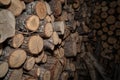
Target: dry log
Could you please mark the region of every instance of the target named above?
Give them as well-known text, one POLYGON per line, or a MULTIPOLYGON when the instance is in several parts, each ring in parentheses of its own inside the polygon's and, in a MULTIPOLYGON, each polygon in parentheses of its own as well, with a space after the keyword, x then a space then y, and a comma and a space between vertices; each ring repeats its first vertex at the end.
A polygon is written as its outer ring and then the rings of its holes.
POLYGON ((46 2, 45 3, 47 11, 47 14, 50 15, 52 14, 51 8, 49 4, 46 2))
POLYGON ((35 58, 35 62, 37 63, 41 63, 42 60, 44 56, 44 51, 42 51, 41 54, 40 54, 36 57, 35 58))
POLYGON ((19 67, 25 62, 26 58, 26 52, 24 50, 20 49, 17 49, 15 50, 10 54, 8 62, 9 62, 9 66, 12 68, 18 68, 19 67))
POLYGON ((112 1, 111 3, 110 1, 109 7, 114 8, 117 6, 117 2, 116 1, 112 1))
POLYGON ((70 42, 65 42, 64 49, 66 58, 67 57, 72 57, 77 55, 77 53, 76 42, 72 41, 68 41, 70 42))
POLYGON ((115 28, 118 28, 119 30, 120 26, 120 21, 116 21, 115 26, 115 28))
POLYGON ((22 72, 34 78, 39 78, 40 74, 40 67, 36 65, 31 69, 33 70, 27 71, 22 72))
POLYGON ((63 21, 57 21, 53 23, 53 27, 54 29, 58 34, 59 35, 63 35, 64 34, 65 26, 65 22, 63 21))
POLYGON ((52 57, 49 56, 47 61, 46 64, 41 65, 41 67, 43 67, 48 70, 50 70, 50 72, 52 76, 51 75, 51 80, 58 80, 59 77, 62 71, 62 67, 63 68, 58 59, 55 58, 51 56, 52 57))
POLYGON ((23 34, 19 33, 17 34, 14 35, 16 36, 13 36, 11 40, 9 40, 10 47, 11 46, 14 48, 19 48, 22 44, 24 40, 24 38, 23 34))
POLYGON ((49 70, 48 70, 44 68, 40 67, 40 73, 39 80, 50 80, 51 76, 52 76, 49 70))
POLYGON ((51 23, 52 21, 52 20, 51 16, 47 15, 44 20, 46 21, 44 22, 51 23))
POLYGON ((115 13, 115 9, 114 8, 110 8, 108 11, 108 14, 113 15, 115 13))
POLYGON ((23 44, 22 43, 21 48, 25 49, 27 52, 30 52, 30 54, 35 55, 37 55, 42 51, 43 47, 43 39, 38 35, 32 35, 34 36, 26 37, 25 38, 23 44))
POLYGON ((1 25, 0 30, 0 43, 1 43, 6 40, 6 39, 15 35, 15 18, 11 12, 7 10, 1 10, 0 13, 0 27, 1 25), (7 24, 6 25, 6 23, 7 23, 7 24))
POLYGON ((43 24, 42 23, 37 32, 39 32, 39 35, 44 38, 48 38, 52 35, 53 31, 53 27, 51 23, 46 23, 45 25, 43 24))
MULTIPOLYGON (((101 30, 104 31, 100 33, 107 32, 108 32, 108 28, 106 27, 105 27, 101 30)), ((100 29, 99 31, 101 31, 100 29)))
POLYGON ((113 37, 109 37, 108 39, 108 43, 111 44, 115 44, 117 41, 117 39, 113 37))
POLYGON ((47 62, 47 58, 48 58, 47 54, 44 54, 43 59, 42 57, 41 63, 46 63, 47 62))
POLYGON ((57 21, 68 21, 68 17, 66 16, 68 16, 67 11, 63 10, 61 15, 56 18, 57 21))
POLYGON ((109 36, 112 36, 113 35, 113 31, 109 30, 108 33, 109 36))
POLYGON ((108 15, 107 12, 102 12, 101 14, 101 18, 105 19, 105 17, 106 19, 108 15))
POLYGON ((116 30, 116 34, 115 32, 116 36, 120 36, 120 30, 116 30))
POLYGON ((9 5, 11 1, 12 0, 0 0, 0 5, 9 5))
POLYGON ((95 23, 94 26, 95 29, 99 29, 101 27, 99 23, 95 23))
POLYGON ((40 19, 44 19, 47 13, 46 5, 44 1, 36 1, 29 3, 26 7, 26 12, 29 14, 33 14, 37 15, 40 19))
POLYGON ((35 63, 35 58, 33 57, 28 56, 26 61, 23 67, 24 67, 24 69, 28 71, 32 69, 34 67, 35 63))
POLYGON ((62 73, 59 80, 68 80, 69 75, 68 72, 62 72, 62 73))
POLYGON ((23 70, 21 69, 16 69, 12 71, 8 79, 9 80, 21 80, 22 78, 23 70))
POLYGON ((52 11, 55 17, 59 16, 62 12, 62 8, 61 1, 57 0, 51 0, 50 4, 51 8, 52 11))
POLYGON ((23 6, 20 0, 11 0, 11 3, 9 7, 8 6, 8 10, 9 10, 15 15, 13 16, 18 16, 22 13, 23 9, 23 6))
POLYGON ((7 73, 9 68, 8 63, 7 62, 3 62, 1 63, 0 61, 0 78, 4 77, 7 73))
POLYGON ((101 40, 106 41, 107 40, 107 36, 108 35, 104 34, 102 35, 101 36, 101 40))
POLYGON ((73 7, 75 9, 79 8, 80 6, 80 1, 78 0, 74 0, 73 7))
POLYGON ((110 24, 114 24, 116 20, 116 18, 115 17, 111 15, 112 16, 108 16, 106 20, 107 23, 110 24))
POLYGON ((19 30, 26 31, 30 30, 31 31, 37 31, 38 27, 39 29, 39 23, 40 25, 38 16, 34 15, 29 15, 25 13, 23 13, 23 14, 16 18, 16 23, 18 31, 19 30))
POLYGON ((61 48, 54 50, 54 56, 59 59, 64 57, 64 50, 61 46, 61 48))
POLYGON ((114 31, 116 28, 116 26, 114 25, 110 25, 109 29, 112 31, 114 31))
POLYGON ((45 39, 44 42, 44 49, 54 50, 55 44, 54 46, 53 40, 49 39, 45 39))

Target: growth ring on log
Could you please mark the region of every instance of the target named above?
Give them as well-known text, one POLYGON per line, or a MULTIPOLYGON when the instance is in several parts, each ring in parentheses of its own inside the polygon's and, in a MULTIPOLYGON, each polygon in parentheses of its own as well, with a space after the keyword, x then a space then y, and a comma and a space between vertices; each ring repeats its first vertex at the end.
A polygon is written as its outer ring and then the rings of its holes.
POLYGON ((41 52, 43 48, 43 39, 38 35, 33 35, 35 36, 31 36, 29 40, 28 45, 29 50, 31 53, 32 54, 39 54, 39 52, 41 52))

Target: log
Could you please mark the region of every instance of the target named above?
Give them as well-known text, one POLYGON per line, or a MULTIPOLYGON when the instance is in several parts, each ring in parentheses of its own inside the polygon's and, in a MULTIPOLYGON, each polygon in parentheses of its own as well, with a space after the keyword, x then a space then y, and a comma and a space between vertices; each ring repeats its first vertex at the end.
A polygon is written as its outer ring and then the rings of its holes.
POLYGON ((21 66, 23 66, 21 65, 25 62, 26 58, 26 52, 22 49, 15 49, 10 55, 8 61, 10 67, 13 68, 17 68, 21 66))
POLYGON ((35 63, 35 58, 33 57, 28 56, 26 62, 25 62, 23 67, 24 67, 25 70, 29 71, 34 67, 35 63))
POLYGON ((53 41, 53 44, 56 45, 59 43, 59 37, 57 33, 57 32, 54 31, 51 37, 53 41))
POLYGON ((104 34, 102 35, 101 36, 101 40, 106 41, 107 40, 107 36, 108 35, 104 34))
POLYGON ((101 25, 103 26, 101 27, 106 27, 107 25, 106 21, 105 23, 104 21, 101 25))
POLYGON ((22 78, 23 70, 21 69, 16 69, 12 71, 8 79, 9 80, 21 80, 22 78))
POLYGON ((102 12, 101 14, 101 18, 106 19, 108 15, 107 12, 102 12))
POLYGON ((99 29, 100 28, 100 24, 98 23, 94 23, 94 27, 95 29, 99 29))
POLYGON ((39 80, 50 80, 51 76, 51 75, 50 71, 44 68, 40 67, 40 73, 39 80))
POLYGON ((29 30, 34 32, 37 31, 38 27, 39 29, 39 23, 40 25, 39 21, 39 17, 35 15, 29 15, 25 13, 23 13, 23 14, 16 18, 17 31, 18 30, 24 31, 24 32, 29 30))
POLYGON ((119 30, 120 26, 120 21, 116 21, 115 26, 115 28, 118 28, 119 30))
POLYGON ((8 10, 9 10, 15 15, 13 16, 18 16, 22 13, 23 9, 23 8, 22 4, 20 0, 11 0, 11 3, 9 7, 8 6, 8 10))
POLYGON ((54 56, 59 59, 64 57, 64 50, 61 46, 61 48, 54 50, 54 56))
POLYGON ((26 6, 24 1, 21 1, 21 5, 22 5, 24 11, 26 8, 26 6))
POLYGON ((58 34, 59 35, 63 35, 64 34, 65 26, 65 22, 63 21, 57 21, 53 23, 53 28, 58 34))
POLYGON ((103 42, 102 45, 103 48, 108 48, 109 46, 110 45, 106 42, 103 42))
POLYGON ((116 18, 115 17, 111 15, 112 16, 108 16, 106 20, 107 23, 110 24, 114 24, 116 20, 116 18))
POLYGON ((43 20, 41 19, 44 19, 47 14, 47 12, 46 5, 44 1, 35 1, 33 2, 32 2, 27 5, 26 6, 26 12, 29 14, 34 14, 38 16, 39 18, 39 19, 43 20))
POLYGON ((51 16, 47 15, 45 18, 45 22, 50 23, 52 22, 52 20, 51 16))
POLYGON ((109 37, 108 39, 108 43, 111 44, 115 44, 117 41, 117 39, 113 37, 109 37))
POLYGON ((37 55, 42 51, 43 47, 43 39, 38 35, 33 35, 29 37, 25 37, 23 44, 22 43, 21 48, 25 49, 26 51, 33 55, 37 55))
POLYGON ((44 49, 48 50, 46 49, 50 50, 54 50, 55 46, 53 42, 53 40, 49 39, 45 39, 44 42, 44 49))
POLYGON ((0 70, 1 68, 0 73, 0 78, 4 77, 7 73, 9 68, 9 67, 7 62, 0 62, 0 70))
POLYGON ((46 63, 47 62, 47 58, 48 58, 47 54, 44 54, 43 59, 42 57, 41 63, 46 63))
POLYGON ((61 15, 56 18, 57 21, 68 21, 68 16, 67 11, 63 10, 61 15))
POLYGON ((0 27, 1 25, 0 30, 0 43, 4 42, 6 39, 15 35, 15 18, 11 12, 7 10, 1 10, 0 13, 0 27), (6 25, 6 23, 7 23, 7 24, 6 25))
POLYGON ((117 6, 117 1, 112 1, 111 3, 110 1, 109 7, 114 8, 117 6))
POLYGON ((52 14, 52 11, 50 6, 46 1, 45 3, 47 11, 47 14, 50 15, 52 14))
POLYGON ((46 64, 41 65, 41 67, 43 67, 48 70, 50 71, 51 75, 52 75, 50 80, 58 80, 59 77, 62 71, 62 67, 63 68, 58 59, 55 58, 51 56, 52 57, 49 56, 47 61, 46 64))
MULTIPOLYGON (((108 30, 107 26, 103 28, 102 31, 104 31, 100 33, 107 32, 108 32, 108 30)), ((100 31, 101 31, 101 30, 100 29, 100 31)))
POLYGON ((67 57, 72 57, 77 55, 77 53, 76 42, 70 41, 69 42, 65 42, 64 49, 66 58, 67 57))
POLYGON ((69 76, 68 72, 64 72, 66 71, 62 72, 62 73, 59 80, 68 80, 69 76))
POLYGON ((109 30, 108 33, 109 36, 112 36, 113 35, 113 31, 109 30))
POLYGON ((80 1, 78 0, 74 0, 74 1, 73 5, 72 5, 74 9, 76 9, 80 7, 80 1))
POLYGON ((23 34, 19 33, 18 34, 14 34, 16 35, 12 37, 13 38, 9 40, 10 47, 11 46, 14 48, 19 48, 22 44, 24 40, 24 38, 23 34))
POLYGON ((120 6, 120 0, 117 0, 117 5, 120 6))
POLYGON ((116 30, 116 34, 115 32, 116 36, 120 36, 120 30, 116 30))
POLYGON ((24 71, 23 73, 28 75, 36 79, 39 78, 40 74, 40 67, 36 65, 31 69, 33 70, 28 71, 24 71))
POLYGON ((107 2, 106 1, 102 1, 101 4, 102 7, 107 5, 107 2))
POLYGON ((51 0, 50 4, 51 8, 52 11, 55 17, 59 16, 62 12, 62 6, 60 1, 58 0, 51 0))
POLYGON ((44 38, 48 38, 51 37, 51 36, 53 32, 53 25, 50 23, 46 23, 45 25, 43 24, 40 26, 37 32, 39 32, 39 35, 44 38))
POLYGON ((109 29, 112 31, 115 31, 116 27, 116 25, 110 25, 109 29))
POLYGON ((108 14, 113 15, 115 13, 115 9, 114 8, 110 8, 108 11, 108 14))
POLYGON ((42 54, 40 54, 36 57, 35 58, 35 62, 37 63, 41 63, 42 59, 43 58, 45 54, 43 50, 41 53, 42 54))
POLYGON ((102 6, 102 11, 104 12, 108 11, 109 7, 108 9, 108 6, 104 6, 103 8, 102 6))
POLYGON ((11 1, 12 0, 0 0, 0 5, 9 5, 11 1))

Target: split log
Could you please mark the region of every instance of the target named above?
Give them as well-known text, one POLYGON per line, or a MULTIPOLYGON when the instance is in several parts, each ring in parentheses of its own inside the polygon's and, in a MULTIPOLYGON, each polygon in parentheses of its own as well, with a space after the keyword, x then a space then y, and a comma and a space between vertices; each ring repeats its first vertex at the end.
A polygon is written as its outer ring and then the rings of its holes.
POLYGON ((68 80, 69 76, 68 72, 62 72, 62 73, 59 80, 68 80))
POLYGON ((52 76, 49 70, 48 70, 44 68, 40 67, 40 74, 39 79, 42 80, 50 80, 51 76, 52 76))
POLYGON ((55 46, 56 45, 59 43, 59 37, 57 33, 57 32, 54 31, 51 37, 55 46))
POLYGON ((64 34, 65 26, 65 22, 63 21, 57 21, 53 23, 53 27, 54 29, 58 34, 59 35, 63 35, 64 34))
POLYGON ((40 66, 39 68, 36 64, 32 69, 33 70, 27 71, 22 72, 34 78, 39 78, 40 74, 40 66))
POLYGON ((7 73, 9 68, 9 67, 7 62, 3 62, 1 63, 0 61, 0 70, 1 68, 0 73, 0 78, 4 77, 7 73))
POLYGON ((44 26, 44 22, 43 25, 42 23, 37 32, 39 32, 39 35, 44 38, 48 38, 52 35, 53 31, 53 25, 50 23, 46 23, 44 26))
POLYGON ((112 16, 108 16, 106 20, 107 23, 110 24, 114 24, 116 20, 116 18, 115 17, 111 15, 112 16))
POLYGON ((58 0, 51 0, 50 4, 51 8, 52 11, 55 17, 59 16, 62 12, 62 6, 60 1, 58 0))
POLYGON ((120 0, 117 0, 117 5, 120 6, 120 0))
POLYGON ((67 57, 72 57, 77 55, 77 53, 76 42, 70 41, 69 42, 65 42, 64 49, 66 58, 67 57))
POLYGON ((105 27, 101 30, 103 31, 99 30, 101 32, 99 32, 102 36, 103 32, 108 32, 108 28, 106 27, 105 27))
POLYGON ((13 36, 11 40, 9 40, 10 47, 11 46, 14 48, 19 48, 22 44, 24 40, 24 38, 23 34, 19 33, 17 34, 14 35, 16 36, 13 36))
POLYGON ((13 16, 18 16, 22 13, 23 9, 23 6, 20 0, 11 0, 11 3, 9 7, 8 6, 8 10, 9 10, 15 15, 13 16))
POLYGON ((116 25, 110 25, 109 29, 112 31, 115 31, 116 27, 116 25))
POLYGON ((42 60, 45 54, 43 50, 41 53, 42 54, 40 54, 36 57, 35 58, 35 62, 37 63, 41 63, 42 60))
POLYGON ((25 38, 23 44, 22 43, 21 48, 25 49, 26 51, 33 55, 37 55, 42 51, 43 47, 43 39, 38 35, 32 35, 34 36, 26 37, 25 38))
POLYGON ((101 27, 99 23, 95 23, 94 26, 95 29, 99 29, 101 27))
POLYGON ((23 70, 21 69, 16 69, 12 71, 8 79, 9 80, 21 80, 22 78, 23 70))
POLYGON ((46 1, 45 3, 47 11, 47 14, 50 15, 52 14, 52 11, 50 6, 46 1))
POLYGON ((32 69, 34 67, 35 63, 35 58, 33 57, 28 56, 28 57, 23 67, 24 67, 24 69, 28 71, 32 69))
POLYGON ((46 64, 41 65, 41 67, 43 67, 48 70, 49 70, 52 76, 51 75, 51 80, 58 80, 59 77, 62 71, 62 67, 63 68, 58 59, 55 58, 51 56, 52 57, 48 57, 48 59, 46 63, 46 64))
POLYGON ((18 68, 19 67, 25 62, 26 58, 26 52, 24 50, 20 49, 17 49, 15 50, 10 54, 8 62, 9 62, 9 66, 12 68, 18 68))
POLYGON ((31 15, 32 14, 33 14, 37 15, 40 19, 44 19, 47 14, 47 12, 46 5, 44 1, 35 1, 33 2, 32 2, 27 5, 26 6, 26 12, 31 15))
POLYGON ((47 54, 44 54, 43 59, 42 57, 41 63, 46 63, 47 62, 47 58, 48 58, 47 54))
POLYGON ((0 5, 9 5, 11 1, 12 0, 0 0, 0 5))
POLYGON ((40 25, 38 16, 34 15, 29 15, 25 13, 23 13, 23 14, 16 18, 16 22, 17 28, 18 30, 27 31, 29 30, 34 32, 35 30, 36 32, 39 27, 39 23, 40 25))
POLYGON ((54 50, 55 46, 53 42, 53 40, 49 39, 45 39, 44 42, 44 49, 53 50, 54 50))
POLYGON ((61 48, 54 50, 54 56, 59 59, 64 57, 64 50, 61 46, 61 48))
POLYGON ((120 30, 116 30, 116 34, 115 32, 116 36, 120 36, 120 30))
POLYGON ((6 39, 15 35, 15 18, 11 12, 7 10, 1 10, 0 13, 0 27, 1 25, 0 30, 0 43, 1 43, 6 40, 6 39))

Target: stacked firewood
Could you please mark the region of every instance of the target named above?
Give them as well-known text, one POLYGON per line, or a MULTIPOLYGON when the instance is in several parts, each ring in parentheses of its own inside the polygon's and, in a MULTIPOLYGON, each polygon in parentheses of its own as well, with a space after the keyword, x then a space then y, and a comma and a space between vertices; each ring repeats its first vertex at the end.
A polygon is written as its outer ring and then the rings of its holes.
POLYGON ((110 64, 120 63, 120 36, 119 38, 120 34, 120 29, 119 31, 120 27, 120 0, 116 0, 112 1, 104 0, 105 1, 96 2, 95 4, 95 8, 93 12, 93 14, 91 20, 92 20, 91 22, 94 29, 96 33, 96 42, 100 44, 95 45, 100 47, 95 47, 100 49, 96 49, 96 54, 98 53, 101 58, 99 58, 100 61, 103 65, 106 70, 106 72, 110 73, 111 74, 114 72, 110 71, 113 69, 115 65, 114 66, 110 64))
MULTIPOLYGON (((76 76, 75 80, 77 79, 76 66, 75 61, 73 61, 73 57, 76 57, 78 52, 79 54, 81 51, 82 36, 79 36, 78 32, 76 31, 78 26, 80 26, 79 20, 78 21, 74 19, 75 13, 74 9, 75 10, 77 10, 80 6, 80 1, 78 0, 53 0, 49 1, 39 0, 0 0, 0 9, 1 7, 0 14, 0 79, 7 80, 68 80, 68 78, 76 76)), ((88 28, 83 20, 81 24, 82 25, 83 25, 84 30, 88 31, 88 28)))

